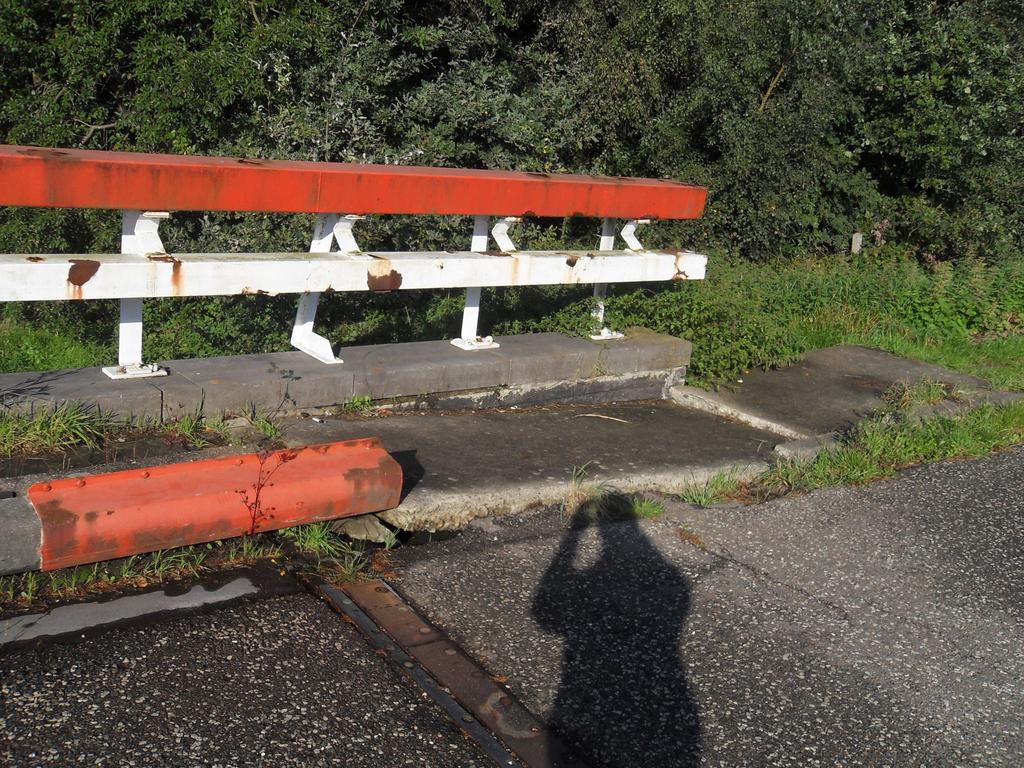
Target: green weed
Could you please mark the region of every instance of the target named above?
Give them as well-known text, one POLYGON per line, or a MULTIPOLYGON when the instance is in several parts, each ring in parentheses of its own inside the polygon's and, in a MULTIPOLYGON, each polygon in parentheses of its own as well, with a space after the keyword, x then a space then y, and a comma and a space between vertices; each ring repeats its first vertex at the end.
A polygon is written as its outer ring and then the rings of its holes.
POLYGON ((38 595, 43 580, 42 575, 38 572, 29 572, 22 575, 20 579, 20 585, 19 598, 28 602, 32 602, 38 595))
POLYGON ((385 551, 391 551, 398 545, 399 541, 397 532, 388 528, 383 535, 382 545, 385 551))
POLYGON ((319 522, 280 530, 277 534, 290 541, 300 552, 314 555, 320 558, 334 558, 346 553, 346 542, 337 534, 333 531, 329 522, 319 522))
POLYGON ((230 426, 222 419, 207 421, 205 424, 206 429, 216 436, 219 442, 228 445, 233 445, 235 442, 230 426))
POLYGON ((947 401, 959 402, 966 399, 966 395, 962 389, 957 386, 933 380, 928 379, 912 384, 898 382, 887 389, 882 396, 882 400, 887 408, 895 410, 902 410, 916 404, 923 404, 932 405, 947 401))
POLYGON ((186 415, 168 425, 167 432, 182 439, 191 447, 197 449, 209 446, 210 442, 205 435, 207 428, 202 412, 197 411, 186 415))
POLYGON ((563 516, 567 519, 579 514, 581 510, 599 516, 603 505, 603 501, 613 490, 607 482, 588 482, 588 468, 592 462, 579 466, 574 466, 570 476, 569 488, 561 506, 563 516))
MULTIPOLYGON (((611 327, 642 326, 695 341, 688 377, 692 384, 708 387, 741 379, 745 370, 786 365, 812 349, 847 343, 876 347, 987 379, 996 387, 1024 390, 1024 257, 992 265, 975 260, 924 267, 895 247, 883 247, 855 257, 805 258, 760 264, 717 256, 710 261, 706 280, 630 290, 607 297, 606 320, 611 327)), ((558 309, 546 309, 533 318, 497 322, 495 332, 557 331, 583 335, 589 330, 588 299, 581 298, 558 309)))
POLYGON ((204 562, 208 555, 208 550, 201 546, 193 545, 184 547, 158 551, 150 554, 140 570, 142 576, 152 578, 158 581, 162 581, 172 576, 194 576, 202 571, 204 562))
POLYGON ((720 473, 709 476, 702 482, 693 482, 683 489, 678 495, 680 500, 694 505, 707 507, 721 502, 737 491, 740 486, 740 482, 733 473, 720 473))
POLYGON ((359 543, 342 541, 340 552, 326 561, 332 580, 343 582, 355 581, 361 578, 366 571, 370 564, 370 557, 364 548, 359 543))
POLYGON ((69 333, 57 328, 39 327, 38 322, 22 319, 13 315, 0 319, 0 372, 51 370, 55 369, 92 367, 106 364, 117 355, 112 344, 96 344, 74 333, 69 333))
POLYGON ((0 412, 0 455, 6 456, 57 452, 75 447, 97 448, 101 445, 107 434, 116 428, 116 423, 109 415, 93 408, 88 408, 78 403, 63 402, 48 410, 29 415, 9 412, 0 412))
POLYGON ((894 424, 875 419, 864 422, 849 435, 844 445, 833 451, 820 454, 809 462, 782 461, 755 482, 775 494, 842 484, 857 485, 892 476, 899 470, 913 465, 955 458, 977 458, 1024 441, 1024 403, 1013 403, 1005 406, 984 405, 956 416, 937 416, 919 422, 901 421, 894 424))
POLYGON ((359 396, 353 398, 339 407, 342 413, 365 416, 373 412, 374 409, 373 400, 370 396, 359 396))
POLYGON ((635 497, 630 500, 631 511, 637 517, 644 519, 655 519, 661 517, 665 511, 664 506, 657 500, 646 497, 635 497))
POLYGON ((264 434, 267 438, 274 439, 280 437, 281 431, 273 421, 274 414, 265 410, 258 408, 254 403, 250 403, 247 408, 245 415, 252 426, 264 434))

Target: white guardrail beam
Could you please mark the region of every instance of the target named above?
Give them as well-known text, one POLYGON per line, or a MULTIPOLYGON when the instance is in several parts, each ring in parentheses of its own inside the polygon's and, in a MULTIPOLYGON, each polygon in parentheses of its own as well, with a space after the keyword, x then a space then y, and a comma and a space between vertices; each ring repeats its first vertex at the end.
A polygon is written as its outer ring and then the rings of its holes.
POLYGON ((53 301, 86 299, 153 298, 195 296, 262 295, 423 289, 698 280, 705 276, 706 256, 687 251, 602 251, 597 250, 517 251, 513 253, 437 252, 155 254, 144 256, 125 254, 0 254, 0 301, 53 301))
POLYGON ((636 237, 637 227, 652 218, 693 219, 702 214, 707 189, 664 180, 609 178, 560 174, 158 155, 0 145, 0 205, 122 209, 121 254, 0 254, 0 302, 117 299, 120 303, 118 365, 102 369, 113 379, 165 375, 158 366, 143 363, 143 300, 151 298, 299 294, 291 344, 326 364, 341 363, 328 339, 316 333, 313 326, 322 293, 464 288, 465 300, 461 333, 451 343, 467 351, 495 348, 494 340, 477 332, 483 287, 594 284, 593 340, 621 337, 604 324, 607 284, 704 279, 707 257, 687 250, 647 250, 636 237), (171 214, 143 206, 188 210, 307 212, 317 214, 308 253, 166 253, 158 227, 171 214), (364 216, 329 212, 343 208, 359 213, 473 215, 473 229, 468 252, 363 252, 357 242, 353 225, 364 216), (518 251, 509 231, 523 217, 601 216, 601 236, 594 250, 518 251), (615 250, 617 236, 627 247, 615 250), (517 215, 493 217, 497 211, 517 215))

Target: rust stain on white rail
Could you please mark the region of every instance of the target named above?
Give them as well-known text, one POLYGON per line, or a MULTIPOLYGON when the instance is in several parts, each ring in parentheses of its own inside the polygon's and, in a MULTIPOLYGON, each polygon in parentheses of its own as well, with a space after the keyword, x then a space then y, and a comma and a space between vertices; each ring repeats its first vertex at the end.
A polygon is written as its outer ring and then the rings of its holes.
POLYGON ((0 254, 0 301, 63 300, 259 294, 269 295, 312 292, 381 291, 420 289, 697 280, 704 279, 706 256, 686 251, 517 251, 513 253, 439 252, 189 254, 146 256, 127 254, 54 255, 0 254))

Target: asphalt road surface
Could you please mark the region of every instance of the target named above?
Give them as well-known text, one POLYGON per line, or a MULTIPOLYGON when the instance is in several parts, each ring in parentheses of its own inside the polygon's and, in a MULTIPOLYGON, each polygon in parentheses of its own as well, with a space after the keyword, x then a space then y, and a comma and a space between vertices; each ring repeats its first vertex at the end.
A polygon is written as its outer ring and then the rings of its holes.
POLYGON ((549 518, 485 520, 455 541, 405 552, 399 589, 508 685, 530 709, 564 732, 593 764, 612 766, 1024 766, 1024 617, 1021 588, 1024 571, 1024 451, 1018 450, 978 461, 945 463, 908 471, 898 479, 860 488, 835 488, 746 508, 700 510, 677 504, 658 522, 629 522, 575 530, 549 518))
POLYGON ((245 603, 210 613, 175 618, 145 627, 115 630, 91 639, 16 652, 0 658, 0 765, 21 766, 239 766, 421 766, 493 766, 436 705, 371 650, 358 632, 312 596, 300 594, 245 603))

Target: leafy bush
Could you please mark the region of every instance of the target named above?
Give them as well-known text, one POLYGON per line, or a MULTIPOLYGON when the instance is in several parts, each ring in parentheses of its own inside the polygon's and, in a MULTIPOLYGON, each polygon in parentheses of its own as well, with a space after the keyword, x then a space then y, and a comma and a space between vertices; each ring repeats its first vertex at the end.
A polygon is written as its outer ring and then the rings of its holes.
MULTIPOLYGON (((464 0, 331 1, 199 0, 30 0, 0 5, 0 138, 6 142, 91 148, 659 176, 705 184, 711 189, 706 216, 697 222, 660 223, 647 234, 651 245, 684 244, 716 254, 707 284, 623 291, 609 302, 609 319, 618 325, 641 324, 696 339, 695 371, 711 382, 752 366, 777 364, 811 345, 855 337, 904 346, 912 333, 962 339, 973 333, 995 337, 1019 327, 1024 290, 1019 258, 1024 235, 1024 6, 1007 0, 850 0, 742 0, 728 6, 684 0, 575 0, 471 3, 464 0), (910 256, 835 266, 855 230, 871 244, 895 243, 910 256), (748 271, 721 261, 725 257, 765 261, 767 269, 748 271), (968 257, 974 265, 936 263, 968 257)), ((150 359, 284 349, 292 298, 234 298, 146 302, 150 359)), ((3 370, 109 360, 117 307, 111 302, 11 308, 0 359, 3 370)), ((459 327, 460 291, 335 297, 325 302, 319 320, 336 341, 389 341, 450 336, 459 327)), ((309 238, 311 216, 183 212, 165 230, 170 251, 303 251, 309 238)), ((115 251, 120 222, 115 212, 0 209, 0 242, 5 252, 115 251)), ((585 289, 492 290, 486 297, 484 323, 503 331, 583 328, 585 289)), ((467 218, 391 216, 361 224, 360 241, 372 248, 450 248, 467 240, 467 218)), ((594 222, 531 221, 520 239, 525 247, 593 243, 594 222)), ((975 354, 962 345, 959 360, 975 354)))
MULTIPOLYGON (((925 258, 975 255, 996 259, 1019 251, 1024 233, 1020 203, 1024 185, 1024 8, 1006 0, 937 3, 932 0, 743 0, 728 7, 677 0, 581 0, 469 3, 464 0, 291 2, 282 6, 266 0, 100 0, 96 2, 29 0, 0 7, 0 137, 8 142, 111 149, 586 172, 677 178, 709 185, 711 196, 706 219, 665 231, 671 238, 752 258, 837 251, 855 230, 911 245, 925 258)), ((114 246, 117 219, 99 212, 0 211, 0 237, 14 251, 88 250, 114 246)), ((194 215, 182 251, 224 234, 249 251, 300 245, 310 229, 303 217, 212 215, 194 215)), ((394 220, 380 226, 382 242, 432 244, 465 234, 459 222, 394 220)))
MULTIPOLYGON (((928 358, 927 347, 932 347, 931 360, 977 371, 978 356, 970 352, 983 342, 1001 350, 1000 359, 1009 356, 1010 377, 999 381, 1008 386, 1024 386, 1024 360, 1012 361, 1014 342, 1024 328, 1024 259, 1009 260, 993 267, 976 261, 922 266, 897 249, 885 248, 858 257, 792 261, 758 266, 724 258, 713 261, 706 281, 630 289, 623 287, 606 301, 606 320, 614 328, 641 326, 694 340, 691 374, 708 385, 740 377, 745 370, 783 365, 811 349, 845 342, 870 344, 928 358), (946 344, 947 358, 936 358, 946 344)), ((589 300, 583 299, 527 323, 520 320, 499 325, 499 329, 547 330, 581 334, 587 332, 589 300)))

